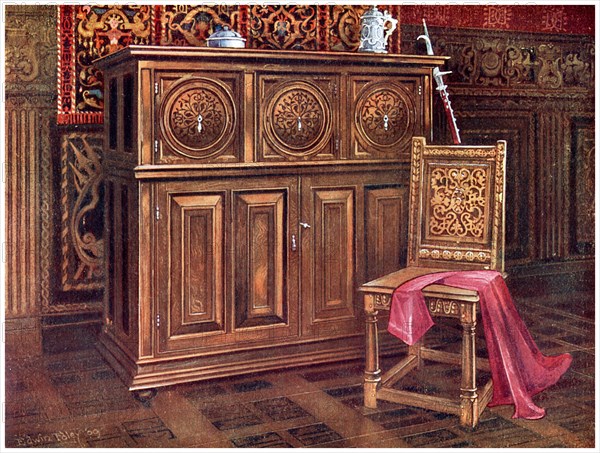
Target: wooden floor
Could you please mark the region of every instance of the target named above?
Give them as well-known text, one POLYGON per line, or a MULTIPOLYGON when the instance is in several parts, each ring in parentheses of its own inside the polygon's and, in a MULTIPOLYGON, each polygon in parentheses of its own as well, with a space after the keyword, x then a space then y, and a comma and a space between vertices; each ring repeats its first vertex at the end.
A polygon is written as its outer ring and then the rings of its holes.
MULTIPOLYGON (((363 448, 412 447, 594 447, 595 438, 594 331, 594 294, 569 293, 551 300, 519 299, 517 305, 540 349, 546 354, 572 352, 574 359, 572 367, 556 385, 535 397, 535 402, 548 410, 546 417, 538 421, 512 420, 513 406, 487 408, 476 430, 462 428, 454 416, 382 402, 376 410, 362 407, 362 361, 325 365, 175 386, 159 390, 158 394, 147 407, 134 398, 95 349, 44 355, 41 359, 16 361, 8 358, 6 365, 6 447, 359 447, 363 448)), ((429 392, 457 391, 460 372, 445 365, 431 364, 418 376, 412 376, 402 383, 429 392)), ((436 347, 453 349, 460 343, 460 332, 452 328, 438 328, 430 337, 436 347)), ((392 358, 383 361, 387 367, 392 358)))

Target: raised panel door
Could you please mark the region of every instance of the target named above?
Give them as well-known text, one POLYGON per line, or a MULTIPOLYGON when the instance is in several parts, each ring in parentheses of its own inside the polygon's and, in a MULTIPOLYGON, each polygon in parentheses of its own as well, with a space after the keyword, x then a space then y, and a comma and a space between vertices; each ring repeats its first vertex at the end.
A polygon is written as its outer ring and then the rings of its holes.
POLYGON ((302 216, 300 226, 302 238, 302 292, 301 296, 304 322, 303 334, 327 337, 356 332, 357 310, 354 304, 355 248, 355 187, 345 187, 321 185, 319 177, 309 177, 302 180, 302 216))
POLYGON ((226 215, 227 193, 223 190, 194 191, 164 183, 159 188, 157 209, 158 267, 158 313, 154 321, 158 334, 158 352, 185 350, 218 342, 218 337, 225 334, 225 271, 226 215))
POLYGON ((288 309, 285 286, 287 279, 285 274, 286 268, 286 211, 287 207, 286 192, 280 190, 234 193, 234 224, 235 247, 234 280, 235 318, 235 329, 250 327, 273 325, 285 325, 288 321, 288 309))
POLYGON ((397 186, 365 186, 365 199, 366 225, 365 232, 366 254, 366 282, 385 275, 406 266, 408 203, 408 187, 396 185, 397 186))
POLYGON ((158 331, 156 350, 158 354, 183 354, 206 350, 247 348, 251 344, 270 344, 277 341, 287 341, 298 336, 298 257, 288 251, 292 239, 287 229, 292 217, 297 223, 297 177, 275 177, 270 179, 260 178, 247 178, 224 181, 173 181, 157 183, 157 294, 155 327, 158 331))

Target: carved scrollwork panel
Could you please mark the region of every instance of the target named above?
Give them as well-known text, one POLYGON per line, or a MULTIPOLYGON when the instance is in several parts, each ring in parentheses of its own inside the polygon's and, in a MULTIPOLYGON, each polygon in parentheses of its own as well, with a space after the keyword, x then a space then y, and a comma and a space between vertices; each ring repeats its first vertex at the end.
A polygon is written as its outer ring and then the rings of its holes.
POLYGON ((430 169, 431 191, 428 205, 430 210, 428 214, 428 239, 443 238, 457 238, 480 242, 485 241, 486 231, 486 213, 489 207, 485 205, 489 189, 488 168, 482 167, 477 168, 436 166, 430 169))
POLYGON ((62 213, 61 244, 62 253, 61 268, 61 287, 62 291, 79 290, 94 290, 103 288, 103 244, 102 185, 103 177, 101 165, 102 135, 73 132, 63 136, 61 147, 61 209, 62 213))

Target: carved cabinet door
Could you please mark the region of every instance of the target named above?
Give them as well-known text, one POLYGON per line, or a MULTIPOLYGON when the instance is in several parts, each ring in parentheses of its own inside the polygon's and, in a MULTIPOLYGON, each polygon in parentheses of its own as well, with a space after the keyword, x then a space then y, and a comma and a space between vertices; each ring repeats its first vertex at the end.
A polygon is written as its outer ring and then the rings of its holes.
POLYGON ((291 219, 297 219, 297 178, 275 177, 271 179, 247 178, 226 182, 165 182, 157 184, 157 206, 159 210, 156 231, 157 288, 155 306, 157 316, 154 323, 158 333, 155 347, 158 354, 182 354, 204 349, 217 349, 227 345, 237 348, 256 342, 273 342, 298 335, 298 311, 297 258, 294 253, 294 240, 287 229, 291 219))
POLYGON ((424 134, 427 126, 424 111, 423 80, 419 77, 394 77, 392 81, 387 77, 359 76, 355 75, 350 77, 349 84, 349 103, 350 107, 346 121, 350 122, 348 126, 352 132, 350 149, 354 158, 382 158, 399 159, 402 155, 410 157, 410 144, 413 136, 424 134))
POLYGON ((339 105, 339 76, 325 74, 321 75, 312 73, 308 75, 259 74, 258 79, 258 113, 257 118, 259 134, 257 157, 259 161, 334 159, 339 157, 340 150, 338 125, 339 105))
POLYGON ((155 100, 155 124, 154 163, 173 163, 236 162, 241 160, 241 140, 239 140, 243 115, 243 104, 240 99, 241 74, 232 71, 226 74, 218 73, 198 73, 158 72, 155 76, 154 96, 155 100))

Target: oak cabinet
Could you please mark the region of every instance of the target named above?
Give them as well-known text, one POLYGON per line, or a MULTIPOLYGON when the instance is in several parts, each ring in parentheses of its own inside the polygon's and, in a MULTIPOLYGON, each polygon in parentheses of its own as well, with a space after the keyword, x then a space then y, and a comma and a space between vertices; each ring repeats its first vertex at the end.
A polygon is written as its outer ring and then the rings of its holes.
POLYGON ((242 49, 173 48, 132 46, 97 61, 105 76, 105 191, 107 287, 100 350, 133 390, 250 372, 360 357, 363 353, 362 314, 357 288, 362 283, 405 262, 408 190, 409 140, 412 135, 431 135, 431 72, 444 58, 391 55, 265 51, 242 49))

